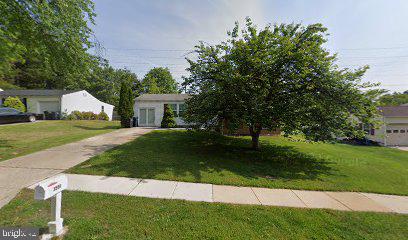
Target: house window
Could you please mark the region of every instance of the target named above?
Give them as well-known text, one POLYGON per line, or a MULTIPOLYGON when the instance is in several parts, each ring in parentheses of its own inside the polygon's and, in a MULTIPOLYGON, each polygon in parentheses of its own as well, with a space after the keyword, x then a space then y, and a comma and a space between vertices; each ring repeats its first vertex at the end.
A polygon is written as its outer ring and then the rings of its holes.
POLYGON ((375 130, 376 129, 372 128, 370 130, 370 135, 375 135, 375 130))
POLYGON ((393 133, 398 133, 400 131, 396 130, 393 130, 393 133))
POLYGON ((401 133, 405 133, 407 131, 405 129, 401 129, 400 132, 401 133))
POLYGON ((185 104, 179 104, 178 108, 179 106, 179 114, 178 112, 179 117, 183 117, 184 116, 185 108, 185 104))
POLYGON ((387 133, 391 133, 393 131, 389 130, 386 130, 387 133))
POLYGON ((104 106, 102 104, 101 109, 101 111, 104 112, 104 106))
POLYGON ((177 110, 177 104, 168 104, 170 108, 173 112, 174 117, 178 117, 177 110))

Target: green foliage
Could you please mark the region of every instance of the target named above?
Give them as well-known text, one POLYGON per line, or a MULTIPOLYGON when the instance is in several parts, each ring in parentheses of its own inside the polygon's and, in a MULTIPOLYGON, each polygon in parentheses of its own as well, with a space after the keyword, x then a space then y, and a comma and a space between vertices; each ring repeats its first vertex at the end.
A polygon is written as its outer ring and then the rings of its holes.
POLYGON ((234 127, 244 124, 250 128, 254 148, 258 147, 260 129, 281 129, 287 134, 302 132, 310 140, 328 140, 336 136, 353 135, 362 136, 364 133, 356 128, 358 122, 372 123, 376 112, 372 95, 365 94, 363 90, 373 85, 360 82, 368 66, 353 71, 338 68, 336 64, 336 55, 331 55, 323 46, 327 29, 320 24, 304 26, 297 24, 285 24, 269 26, 259 31, 248 17, 246 26, 240 35, 238 23, 229 34, 229 39, 219 45, 211 46, 200 43, 195 50, 199 58, 195 61, 188 59, 190 76, 185 79, 183 86, 194 96, 187 101, 187 110, 184 118, 188 122, 197 124, 197 127, 217 128, 223 120, 228 120, 229 126, 234 127))
POLYGON ((173 78, 168 68, 157 67, 150 70, 145 76, 142 82, 142 84, 145 93, 156 94, 163 94, 178 93, 178 89, 176 80, 173 78))
POLYGON ((142 91, 141 83, 138 79, 136 75, 128 70, 124 69, 115 69, 110 66, 106 63, 99 66, 97 66, 93 69, 91 77, 89 79, 89 84, 86 89, 90 93, 97 98, 102 101, 114 105, 117 109, 119 106, 119 99, 121 83, 122 81, 126 81, 130 83, 133 92, 135 97, 139 96, 142 91))
POLYGON ((404 104, 408 104, 408 90, 402 93, 396 92, 395 92, 391 94, 386 94, 381 96, 378 100, 379 104, 383 106, 398 106, 404 104))
POLYGON ((75 110, 77 111, 73 111, 63 119, 70 120, 105 120, 103 119, 99 119, 99 115, 96 114, 92 112, 83 112, 79 111, 75 110))
POLYGON ((129 124, 130 119, 133 117, 134 113, 133 109, 134 101, 132 90, 129 82, 127 81, 122 81, 121 86, 119 103, 118 114, 120 115, 122 128, 123 127, 130 127, 129 124))
POLYGON ((172 128, 176 127, 176 123, 174 117, 173 112, 168 105, 169 104, 164 104, 164 112, 163 117, 161 123, 161 127, 164 128, 172 128))
POLYGON ((109 117, 105 112, 101 112, 97 115, 97 119, 100 120, 109 121, 109 117))
POLYGON ((6 107, 13 108, 22 112, 24 112, 26 111, 26 107, 25 106, 18 97, 7 97, 4 102, 3 105, 3 107, 6 107))
POLYGON ((19 1, 13 0, 2 0, 0 4, 0 80, 4 80, 12 84, 27 88, 47 88, 72 89, 83 88, 86 84, 86 78, 89 74, 92 66, 99 61, 87 52, 94 44, 90 41, 92 31, 89 25, 94 24, 94 4, 92 0, 39 1, 23 0, 19 1))
POLYGON ((0 89, 6 90, 13 89, 21 89, 21 88, 17 86, 3 80, 0 80, 0 89))
POLYGON ((63 120, 78 120, 76 115, 75 115, 71 113, 72 114, 68 114, 65 118, 64 116, 63 120))

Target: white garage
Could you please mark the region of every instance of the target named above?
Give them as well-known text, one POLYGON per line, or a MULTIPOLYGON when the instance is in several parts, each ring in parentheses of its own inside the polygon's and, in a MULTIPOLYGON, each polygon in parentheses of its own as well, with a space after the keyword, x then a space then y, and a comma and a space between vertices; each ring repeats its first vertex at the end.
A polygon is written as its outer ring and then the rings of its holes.
POLYGON ((182 117, 185 110, 185 100, 191 97, 187 94, 143 94, 135 99, 134 110, 134 116, 137 118, 139 126, 149 126, 160 127, 164 112, 164 105, 167 104, 173 111, 175 118, 176 124, 179 126, 184 126, 185 124, 182 117))
POLYGON ((383 124, 380 128, 376 129, 371 129, 369 136, 368 134, 368 139, 376 141, 386 146, 408 146, 408 106, 394 106, 380 107, 379 110, 382 115, 381 122, 382 120, 383 124))
POLYGON ((14 97, 17 96, 25 105, 28 112, 39 114, 44 114, 44 112, 63 114, 69 114, 73 111, 82 111, 91 112, 98 114, 101 112, 106 112, 110 119, 112 119, 113 105, 100 101, 85 90, 48 90, 42 89, 40 90, 8 90, 0 91, 0 106, 8 96, 14 97))

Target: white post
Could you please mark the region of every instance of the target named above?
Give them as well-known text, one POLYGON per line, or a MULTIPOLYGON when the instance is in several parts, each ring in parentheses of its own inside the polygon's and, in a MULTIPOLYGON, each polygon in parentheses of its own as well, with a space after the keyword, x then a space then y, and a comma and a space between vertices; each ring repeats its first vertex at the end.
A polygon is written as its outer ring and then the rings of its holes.
POLYGON ((63 230, 63 218, 61 218, 61 206, 62 192, 60 192, 55 195, 55 196, 51 198, 51 209, 52 219, 54 219, 55 220, 48 223, 50 233, 57 236, 61 234, 63 230))

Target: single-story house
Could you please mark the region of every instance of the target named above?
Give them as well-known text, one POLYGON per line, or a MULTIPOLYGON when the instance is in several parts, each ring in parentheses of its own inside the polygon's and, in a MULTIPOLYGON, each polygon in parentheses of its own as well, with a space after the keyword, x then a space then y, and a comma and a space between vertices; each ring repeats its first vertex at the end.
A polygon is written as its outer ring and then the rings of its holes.
POLYGON ((381 127, 377 129, 371 128, 367 135, 369 139, 380 143, 385 146, 408 146, 408 105, 403 105, 399 106, 392 106, 378 107, 381 114, 381 119, 380 119, 383 123, 381 127))
POLYGON ((134 115, 137 119, 139 126, 145 126, 160 127, 164 112, 164 105, 168 104, 173 111, 175 118, 176 124, 179 126, 184 126, 185 124, 182 118, 185 107, 185 101, 191 96, 187 94, 143 94, 135 99, 134 108, 134 115))
POLYGON ((63 114, 69 114, 73 111, 86 111, 98 114, 103 111, 108 115, 110 120, 112 119, 113 105, 102 102, 84 90, 46 90, 43 89, 39 90, 6 90, 0 91, 0 106, 4 102, 7 97, 19 97, 22 102, 26 106, 27 112, 38 114, 44 114, 44 112, 63 114))

